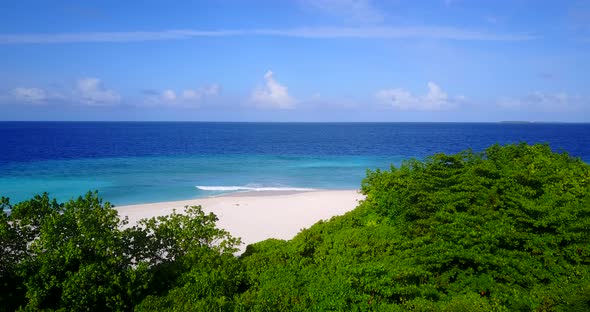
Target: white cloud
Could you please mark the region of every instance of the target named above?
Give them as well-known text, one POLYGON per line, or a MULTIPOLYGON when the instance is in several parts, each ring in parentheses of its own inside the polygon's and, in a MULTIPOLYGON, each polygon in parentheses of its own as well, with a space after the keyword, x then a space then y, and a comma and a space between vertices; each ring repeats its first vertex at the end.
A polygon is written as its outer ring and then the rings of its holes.
POLYGON ((205 97, 215 96, 218 95, 219 91, 219 85, 215 84, 207 86, 201 87, 195 90, 189 89, 183 91, 183 95, 182 96, 184 100, 193 100, 197 101, 205 97))
POLYGON ((437 111, 450 110, 455 108, 462 102, 466 100, 464 96, 450 97, 439 86, 433 82, 428 82, 428 93, 424 95, 415 95, 408 91, 400 88, 380 90, 376 92, 375 96, 378 101, 391 107, 397 110, 408 111, 437 111))
POLYGON ((100 42, 129 42, 175 40, 182 40, 203 37, 255 36, 269 36, 307 38, 329 38, 333 39, 342 38, 365 39, 371 38, 384 39, 429 38, 434 39, 475 41, 519 41, 536 39, 536 37, 526 33, 494 33, 464 28, 438 26, 422 27, 398 27, 385 26, 381 27, 305 27, 281 29, 254 29, 205 31, 195 30, 168 30, 149 32, 107 32, 36 34, 0 34, 0 44, 8 45, 13 44, 48 44, 71 43, 100 42))
POLYGON ((291 109, 295 106, 296 102, 288 93, 288 88, 275 80, 273 76, 273 72, 269 70, 264 76, 265 86, 261 88, 256 88, 252 93, 251 98, 251 102, 260 107, 265 108, 291 109))
POLYGON ((177 92, 171 89, 167 89, 161 92, 153 91, 145 91, 144 103, 150 105, 159 105, 163 104, 188 108, 192 108, 200 106, 201 102, 206 98, 215 96, 219 94, 220 87, 216 84, 205 86, 203 86, 196 89, 186 89, 181 92, 177 92))
POLYGON ((99 78, 84 78, 76 81, 74 85, 67 88, 55 88, 19 87, 12 90, 11 99, 20 103, 37 104, 48 104, 57 102, 84 105, 111 105, 118 104, 122 97, 115 91, 104 88, 99 78))
POLYGON ((304 5, 317 9, 332 15, 337 15, 352 20, 363 23, 378 23, 383 21, 384 15, 380 10, 376 8, 370 0, 303 0, 304 5))
POLYGON ((579 96, 573 96, 566 93, 546 93, 537 91, 521 97, 506 97, 500 98, 497 102, 497 104, 500 108, 508 110, 541 112, 568 112, 577 111, 590 104, 590 99, 579 96))
POLYGON ((19 101, 31 104, 45 104, 49 97, 49 96, 45 90, 37 88, 26 88, 18 87, 13 90, 13 95, 16 100, 19 101))
POLYGON ((115 91, 104 88, 100 79, 91 77, 89 78, 84 78, 77 81, 76 88, 74 92, 74 97, 76 102, 86 105, 111 105, 119 103, 122 97, 117 93, 115 91))
POLYGON ((163 91, 161 96, 164 101, 171 102, 175 101, 177 99, 175 91, 168 89, 163 91))

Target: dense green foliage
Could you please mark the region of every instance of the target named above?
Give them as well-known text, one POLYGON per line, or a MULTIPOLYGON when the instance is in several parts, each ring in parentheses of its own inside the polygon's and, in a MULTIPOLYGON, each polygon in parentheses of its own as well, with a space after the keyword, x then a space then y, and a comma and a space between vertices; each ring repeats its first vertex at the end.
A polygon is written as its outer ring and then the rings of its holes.
POLYGON ((518 310, 557 311, 590 310, 590 166, 565 154, 552 153, 546 145, 491 146, 482 155, 466 151, 456 155, 435 155, 423 161, 412 160, 388 171, 369 172, 361 187, 367 198, 355 211, 324 223, 320 222, 288 242, 267 241, 251 246, 243 259, 251 286, 241 299, 253 310, 269 310, 278 306, 285 310, 388 310, 511 311, 518 310))
MULTIPOLYGON (((215 227, 216 215, 206 214, 198 207, 187 207, 186 214, 173 213, 169 216, 143 220, 137 226, 127 227, 127 220, 120 220, 116 212, 108 203, 103 204, 95 193, 89 193, 85 196, 62 204, 49 200, 47 193, 11 207, 7 199, 2 199, 3 208, 11 209, 11 215, 1 214, 0 241, 3 247, 0 268, 0 277, 2 281, 0 296, 0 310, 11 311, 20 308, 29 311, 47 310, 66 311, 121 311, 130 310, 144 301, 153 302, 152 297, 165 295, 170 289, 184 284, 192 273, 204 271, 208 273, 218 269, 221 263, 238 263, 233 254, 239 241, 215 227)), ((201 294, 194 295, 198 300, 211 298, 206 276, 195 275, 195 279, 207 289, 201 294)), ((231 287, 221 284, 219 279, 214 283, 218 289, 234 291, 231 287)))
POLYGON ((61 205, 43 195, 11 207, 6 198, 0 203, 3 208, 12 208, 12 215, 0 215, 0 237, 2 245, 0 264, 0 309, 51 310, 221 311, 403 311, 590 311, 590 166, 565 154, 553 153, 547 145, 521 145, 491 146, 483 153, 464 152, 454 155, 437 154, 423 161, 411 160, 389 170, 369 172, 361 186, 366 198, 354 211, 316 224, 289 241, 272 239, 248 246, 245 253, 239 257, 232 256, 239 241, 215 227, 216 217, 196 207, 189 208, 186 215, 178 214, 144 221, 131 228, 120 220, 108 203, 102 204, 95 193, 61 205))

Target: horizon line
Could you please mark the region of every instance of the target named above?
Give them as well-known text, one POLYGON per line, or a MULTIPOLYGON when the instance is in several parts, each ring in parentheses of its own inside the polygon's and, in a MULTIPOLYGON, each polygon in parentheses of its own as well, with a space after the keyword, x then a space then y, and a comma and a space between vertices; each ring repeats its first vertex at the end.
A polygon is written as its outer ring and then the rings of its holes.
POLYGON ((335 123, 333 124, 340 123, 476 123, 499 124, 510 124, 514 125, 523 124, 590 124, 590 121, 222 121, 188 120, 0 120, 1 123, 34 123, 38 122, 59 123, 335 123))

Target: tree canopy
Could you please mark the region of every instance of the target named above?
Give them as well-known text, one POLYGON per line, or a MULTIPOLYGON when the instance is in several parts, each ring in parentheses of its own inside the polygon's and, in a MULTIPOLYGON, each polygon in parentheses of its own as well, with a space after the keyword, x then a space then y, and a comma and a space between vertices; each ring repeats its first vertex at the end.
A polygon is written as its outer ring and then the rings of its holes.
POLYGON ((465 151, 454 155, 436 154, 424 160, 410 160, 388 170, 368 171, 360 189, 367 197, 356 209, 342 216, 319 222, 288 241, 272 239, 250 245, 240 257, 234 256, 239 240, 215 227, 216 216, 204 213, 199 207, 189 207, 185 213, 145 220, 132 227, 127 226, 107 202, 103 204, 94 192, 61 205, 43 195, 13 206, 4 198, 0 204, 12 214, 0 214, 0 237, 3 248, 0 260, 0 310, 46 310, 199 311, 349 311, 586 311, 590 310, 590 166, 566 153, 555 153, 546 145, 515 144, 503 146, 495 145, 479 153, 465 151))
MULTIPOLYGON (((183 284, 188 275, 196 271, 211 272, 223 262, 237 261, 233 255, 240 240, 231 237, 228 233, 215 227, 217 217, 212 214, 205 214, 199 206, 189 207, 181 214, 175 212, 168 216, 143 220, 133 227, 125 227, 127 220, 121 220, 109 203, 102 203, 96 193, 88 193, 83 197, 61 204, 49 199, 47 193, 11 207, 6 197, 2 199, 3 208, 10 208, 10 215, 2 212, 0 222, 0 238, 3 246, 0 267, 0 276, 3 282, 0 294, 0 310, 13 311, 19 308, 34 311, 42 310, 51 311, 131 311, 145 299, 166 294, 170 289, 183 284)), ((204 290, 203 294, 196 294, 195 298, 211 296, 204 290)), ((202 276, 196 276, 199 283, 207 280, 202 276)), ((226 287, 217 286, 225 291, 226 287)))

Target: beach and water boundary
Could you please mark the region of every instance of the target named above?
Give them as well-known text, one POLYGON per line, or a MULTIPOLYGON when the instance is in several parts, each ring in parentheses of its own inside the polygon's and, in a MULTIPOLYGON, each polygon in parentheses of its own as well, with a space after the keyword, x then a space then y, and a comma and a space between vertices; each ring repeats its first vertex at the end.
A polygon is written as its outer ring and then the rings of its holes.
POLYGON ((219 219, 217 226, 229 232, 232 236, 241 238, 240 252, 244 251, 247 245, 271 238, 288 240, 294 237, 301 229, 309 227, 321 220, 327 220, 334 216, 341 215, 356 208, 364 196, 357 190, 302 190, 298 191, 277 191, 243 192, 188 200, 121 206, 116 207, 121 218, 127 217, 129 222, 128 226, 132 226, 142 219, 171 214, 175 210, 179 213, 183 211, 185 206, 201 206, 205 212, 213 212, 219 219))
POLYGON ((0 141, 4 149, 0 156, 0 195, 9 197, 13 204, 47 191, 51 197, 63 202, 97 189, 101 198, 115 205, 124 205, 165 202, 214 196, 236 191, 298 189, 359 189, 367 170, 388 169, 392 165, 398 166, 405 160, 412 158, 422 159, 438 152, 452 154, 468 149, 478 152, 492 145, 525 142, 529 144, 548 143, 554 151, 564 151, 590 162, 590 124, 431 123, 248 123, 214 122, 0 122, 0 141))

